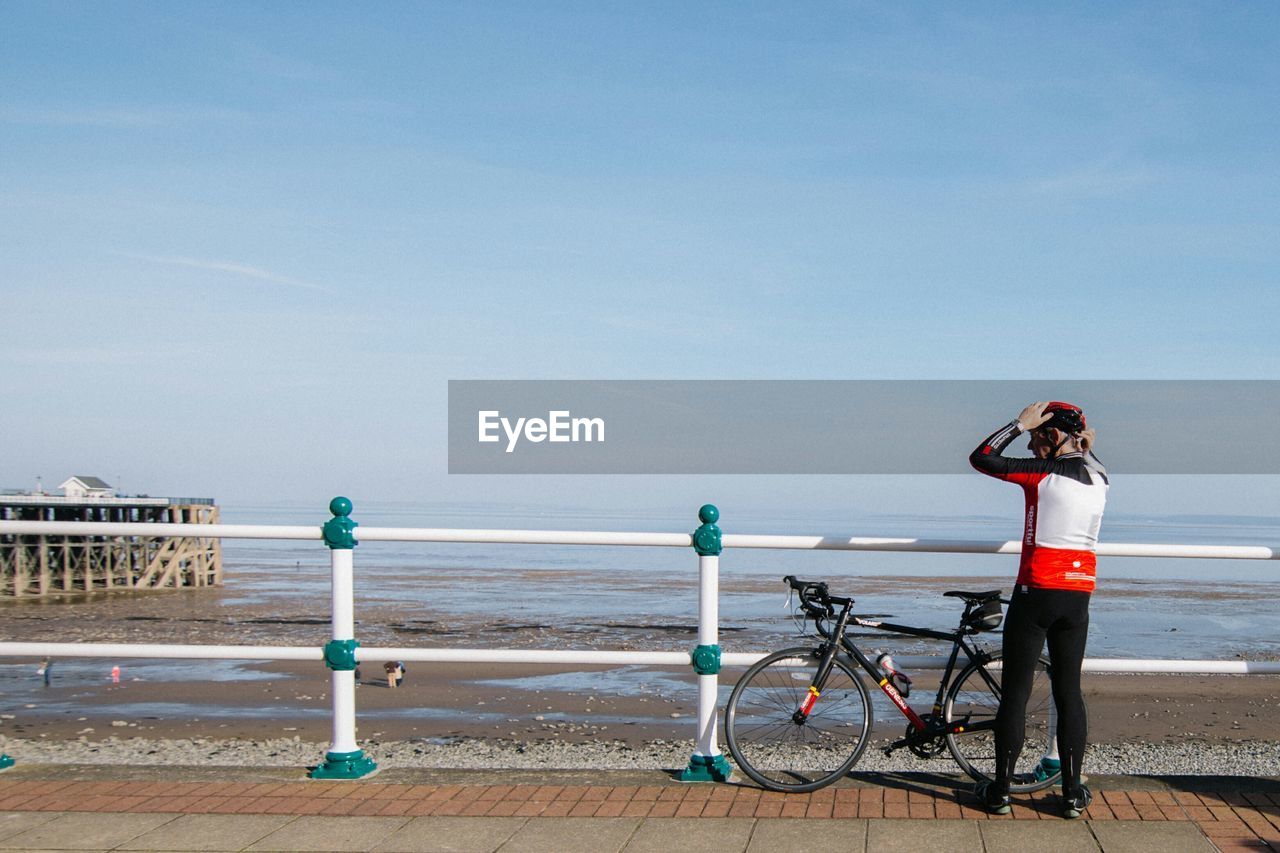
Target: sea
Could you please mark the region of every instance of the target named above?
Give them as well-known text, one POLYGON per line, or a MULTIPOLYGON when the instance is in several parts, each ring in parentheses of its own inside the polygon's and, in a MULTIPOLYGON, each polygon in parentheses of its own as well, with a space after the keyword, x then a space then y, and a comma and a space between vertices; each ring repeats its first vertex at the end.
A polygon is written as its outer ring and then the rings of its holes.
MULTIPOLYGON (((380 644, 415 646, 686 650, 695 642, 698 607, 698 560, 690 548, 387 542, 364 542, 354 552, 358 634, 380 644)), ((1277 606, 1280 601, 1280 561, 1105 557, 1100 560, 1092 609, 1088 657, 1280 660, 1277 606)), ((827 581, 834 592, 856 598, 856 613, 923 627, 949 629, 957 625, 961 605, 944 591, 1001 589, 1008 596, 1018 567, 1015 555, 852 552, 726 549, 720 560, 721 646, 727 651, 760 651, 793 644, 803 627, 794 620, 782 576, 827 581)), ((696 527, 680 512, 612 513, 589 507, 500 504, 400 504, 365 501, 356 516, 363 526, 686 532, 696 527)), ((325 603, 329 590, 329 551, 318 541, 225 540, 225 605, 243 603, 296 614, 299 598, 325 603)), ((974 515, 786 515, 736 512, 729 532, 990 540, 1018 539, 1021 518, 974 515)), ((1110 515, 1104 521, 1103 542, 1277 546, 1280 542, 1280 517, 1192 515, 1145 517, 1110 515)), ((312 505, 224 505, 221 518, 225 523, 306 524, 322 522, 312 505)), ((933 644, 872 631, 855 636, 859 645, 905 653, 937 652, 933 644)))

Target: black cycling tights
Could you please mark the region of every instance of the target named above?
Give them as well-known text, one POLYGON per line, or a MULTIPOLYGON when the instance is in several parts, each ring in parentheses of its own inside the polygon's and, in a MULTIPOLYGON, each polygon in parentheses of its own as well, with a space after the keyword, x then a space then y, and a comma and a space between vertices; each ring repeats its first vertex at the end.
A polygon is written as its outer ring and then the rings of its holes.
POLYGON ((1087 637, 1090 593, 1065 590, 1037 589, 1017 586, 1004 623, 1002 697, 995 723, 996 785, 1005 791, 1024 743, 1027 706, 1039 657, 1047 639, 1053 696, 1057 707, 1057 736, 1064 794, 1078 785, 1087 732, 1083 697, 1080 686, 1081 668, 1087 637))

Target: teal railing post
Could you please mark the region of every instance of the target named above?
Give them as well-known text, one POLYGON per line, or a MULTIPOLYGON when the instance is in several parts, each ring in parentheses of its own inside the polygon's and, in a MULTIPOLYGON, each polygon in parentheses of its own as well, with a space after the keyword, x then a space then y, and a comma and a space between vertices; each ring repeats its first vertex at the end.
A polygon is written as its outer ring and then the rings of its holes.
POLYGON ((717 732, 718 710, 718 674, 720 669, 721 651, 718 641, 718 562, 722 547, 721 532, 718 526, 719 512, 715 505, 707 504, 699 509, 701 525, 693 534, 693 546, 699 558, 699 619, 698 644, 691 654, 691 661, 698 678, 699 695, 697 743, 689 764, 680 776, 681 781, 690 782, 714 781, 728 782, 733 768, 719 750, 717 732))
POLYGON ((0 771, 7 770, 15 765, 15 760, 7 754, 0 753, 0 771))
POLYGON ((312 779, 358 779, 378 769, 376 763, 359 748, 355 739, 355 687, 356 649, 359 644, 354 638, 353 567, 353 549, 358 544, 354 534, 358 523, 350 518, 352 502, 344 497, 335 497, 328 506, 333 517, 323 525, 323 538, 331 553, 331 584, 332 639, 324 648, 325 663, 332 672, 333 714, 333 741, 324 761, 310 773, 312 779))

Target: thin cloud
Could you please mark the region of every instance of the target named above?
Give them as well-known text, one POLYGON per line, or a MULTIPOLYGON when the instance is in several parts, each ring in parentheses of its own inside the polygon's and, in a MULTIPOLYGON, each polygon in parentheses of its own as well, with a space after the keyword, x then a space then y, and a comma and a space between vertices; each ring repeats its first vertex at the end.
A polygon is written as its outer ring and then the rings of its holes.
POLYGON ((56 108, 13 106, 0 109, 0 124, 35 126, 72 127, 78 126, 119 129, 155 128, 181 126, 199 123, 209 124, 243 123, 251 118, 245 111, 212 107, 183 108, 179 107, 140 107, 136 108, 108 107, 99 108, 89 107, 56 108))
POLYGON ((1025 187, 1032 192, 1050 194, 1097 196, 1116 195, 1158 183, 1162 177, 1156 172, 1144 166, 1129 168, 1115 166, 1109 163, 1088 164, 1076 169, 1030 181, 1025 187))
POLYGON ((311 82, 326 82, 334 80, 336 76, 332 70, 267 48, 261 44, 246 38, 233 38, 230 43, 232 50, 237 54, 241 64, 248 69, 258 75, 267 75, 292 81, 311 82))
POLYGON ((252 279, 295 288, 332 293, 332 288, 251 266, 227 261, 209 260, 178 256, 158 256, 128 253, 118 253, 125 257, 157 264, 226 273, 252 279))

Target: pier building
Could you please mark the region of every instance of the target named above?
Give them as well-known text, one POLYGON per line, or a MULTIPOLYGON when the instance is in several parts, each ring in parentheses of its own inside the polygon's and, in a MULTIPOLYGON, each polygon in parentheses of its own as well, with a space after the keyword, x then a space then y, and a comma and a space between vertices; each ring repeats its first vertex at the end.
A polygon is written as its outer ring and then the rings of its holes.
MULTIPOLYGON (((144 536, 0 535, 0 597, 24 598, 121 589, 154 589, 219 585, 222 580, 222 556, 220 539, 169 535, 144 536)), ((28 521, 119 522, 214 524, 219 521, 219 510, 212 498, 131 496, 118 496, 115 489, 98 477, 78 475, 61 483, 62 495, 12 490, 0 492, 0 519, 28 521)))

